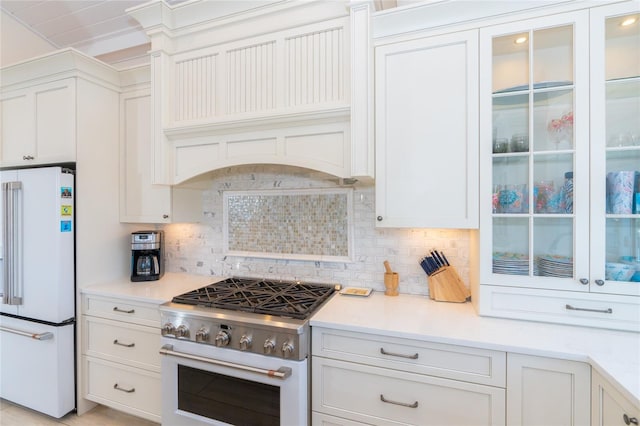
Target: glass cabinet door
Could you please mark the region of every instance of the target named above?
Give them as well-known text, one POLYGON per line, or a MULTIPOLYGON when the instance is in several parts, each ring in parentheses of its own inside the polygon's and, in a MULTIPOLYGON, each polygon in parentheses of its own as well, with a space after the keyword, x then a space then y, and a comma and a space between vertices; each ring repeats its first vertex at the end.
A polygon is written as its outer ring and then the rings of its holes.
POLYGON ((592 275, 596 277, 594 290, 612 293, 640 295, 640 21, 640 14, 638 10, 627 12, 624 6, 610 8, 598 8, 592 15, 592 24, 602 36, 592 41, 592 50, 594 57, 601 60, 602 67, 594 67, 592 86, 594 111, 599 112, 599 118, 592 123, 592 134, 596 157, 592 159, 593 179, 598 179, 594 186, 601 201, 592 205, 594 244, 592 259, 592 275))
MULTIPOLYGON (((555 16, 555 25, 547 20, 532 21, 528 30, 518 30, 513 25, 500 28, 498 34, 491 36, 491 168, 491 253, 492 257, 491 274, 493 282, 509 285, 528 284, 534 279, 536 288, 587 290, 586 286, 579 285, 579 275, 574 259, 581 252, 583 265, 588 265, 588 250, 579 249, 581 238, 588 245, 588 237, 576 236, 576 231, 584 227, 584 233, 588 233, 588 153, 588 107, 585 102, 588 90, 587 79, 577 72, 579 65, 584 66, 587 57, 577 49, 578 18, 586 23, 586 15, 579 13, 569 16, 555 16), (582 205, 584 210, 578 216, 577 207, 582 205)), ((583 266, 584 275, 588 274, 588 266, 583 266)))

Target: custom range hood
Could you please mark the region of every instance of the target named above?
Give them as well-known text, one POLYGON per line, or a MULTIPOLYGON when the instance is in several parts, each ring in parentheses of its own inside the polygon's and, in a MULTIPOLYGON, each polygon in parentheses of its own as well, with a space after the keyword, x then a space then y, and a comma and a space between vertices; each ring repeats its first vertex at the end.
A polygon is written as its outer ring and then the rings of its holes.
POLYGON ((259 163, 293 165, 322 171, 343 178, 373 178, 372 80, 371 76, 370 7, 367 3, 350 7, 347 1, 212 1, 202 0, 169 5, 162 1, 153 1, 127 10, 128 14, 140 22, 152 41, 150 54, 153 140, 153 182, 159 184, 178 184, 203 173, 228 166, 259 163))

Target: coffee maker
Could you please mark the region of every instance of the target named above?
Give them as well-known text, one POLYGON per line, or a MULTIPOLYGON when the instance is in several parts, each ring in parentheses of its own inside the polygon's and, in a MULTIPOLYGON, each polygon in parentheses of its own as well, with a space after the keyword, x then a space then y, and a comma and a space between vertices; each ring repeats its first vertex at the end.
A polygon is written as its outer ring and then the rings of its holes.
POLYGON ((138 231, 132 233, 131 242, 131 281, 135 282, 159 280, 164 275, 164 258, 163 235, 163 231, 138 231))

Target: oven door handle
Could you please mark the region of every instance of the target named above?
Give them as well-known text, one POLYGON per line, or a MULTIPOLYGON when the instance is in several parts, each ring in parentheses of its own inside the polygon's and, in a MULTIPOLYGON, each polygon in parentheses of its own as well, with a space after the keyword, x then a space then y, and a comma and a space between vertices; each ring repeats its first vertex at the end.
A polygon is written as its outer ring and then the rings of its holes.
POLYGON ((161 347, 159 353, 162 355, 174 356, 180 358, 189 359, 214 365, 227 367, 260 374, 279 379, 285 379, 292 375, 292 369, 287 367, 281 367, 277 370, 269 370, 238 364, 217 360, 207 358, 199 356, 176 351, 173 350, 173 345, 166 344, 161 347))

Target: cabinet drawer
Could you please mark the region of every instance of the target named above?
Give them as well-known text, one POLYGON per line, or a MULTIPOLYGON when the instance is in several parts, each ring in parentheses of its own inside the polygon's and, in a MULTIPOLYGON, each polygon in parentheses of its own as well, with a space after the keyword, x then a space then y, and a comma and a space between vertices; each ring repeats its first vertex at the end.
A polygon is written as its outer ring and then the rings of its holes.
POLYGON ((394 369, 494 386, 504 387, 506 380, 506 356, 505 352, 426 342, 399 338, 325 329, 312 327, 312 351, 313 355, 372 365, 390 369, 394 369))
POLYGON ((161 381, 160 374, 137 369, 85 356, 86 386, 85 398, 153 421, 160 422, 161 414, 161 381))
POLYGON ((155 327, 160 327, 160 315, 157 305, 132 302, 128 300, 104 298, 92 296, 84 296, 83 313, 86 315, 98 316, 111 319, 155 327))
POLYGON ((558 322, 569 324, 640 332, 640 317, 638 313, 639 306, 636 298, 624 296, 601 294, 568 292, 499 286, 482 285, 480 291, 480 307, 479 311, 481 315, 494 316, 537 321, 558 322))
POLYGON ((505 390, 501 388, 462 382, 328 359, 313 356, 312 381, 312 407, 314 411, 371 424, 387 424, 394 422, 424 426, 433 425, 505 425, 505 390))
POLYGON ((312 426, 361 426, 366 424, 361 422, 357 422, 320 413, 313 411, 311 417, 311 422, 312 426))
POLYGON ((160 334, 158 329, 150 327, 131 324, 124 324, 120 322, 93 317, 85 316, 84 339, 83 338, 85 355, 95 356, 109 360, 160 372, 160 356, 158 351, 160 347, 160 334))

